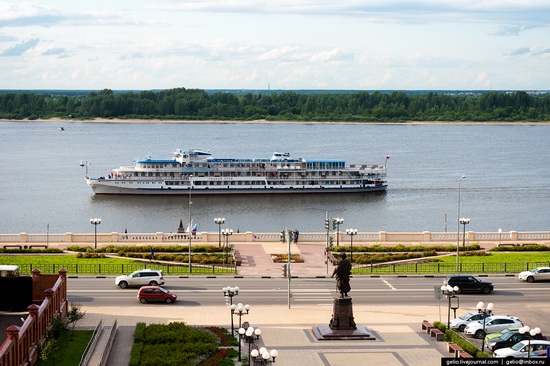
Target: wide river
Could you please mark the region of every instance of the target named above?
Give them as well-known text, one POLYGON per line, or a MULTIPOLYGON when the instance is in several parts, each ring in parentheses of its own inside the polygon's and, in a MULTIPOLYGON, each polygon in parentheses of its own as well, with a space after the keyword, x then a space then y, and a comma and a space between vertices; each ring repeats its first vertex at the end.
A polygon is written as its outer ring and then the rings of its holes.
POLYGON ((89 162, 89 174, 93 177, 106 175, 111 168, 130 164, 132 160, 148 157, 169 158, 175 149, 196 148, 210 150, 214 157, 269 158, 274 151, 290 152, 293 157, 314 158, 342 158, 351 163, 383 164, 387 154, 389 189, 384 193, 323 195, 197 196, 192 197, 192 218, 201 231, 217 232, 216 217, 225 217, 227 227, 237 231, 276 232, 286 228, 309 232, 323 232, 325 216, 345 218, 341 229, 352 228, 367 232, 388 231, 456 231, 460 176, 466 175, 460 183, 460 216, 471 218, 466 230, 481 231, 516 231, 550 230, 550 125, 509 125, 419 124, 386 125, 374 124, 246 124, 224 123, 137 124, 46 122, 15 122, 0 122, 0 233, 45 233, 49 226, 49 233, 94 232, 89 218, 102 218, 98 232, 175 232, 180 220, 188 222, 188 197, 120 196, 95 196, 84 180, 85 169, 80 166, 81 159, 89 162))

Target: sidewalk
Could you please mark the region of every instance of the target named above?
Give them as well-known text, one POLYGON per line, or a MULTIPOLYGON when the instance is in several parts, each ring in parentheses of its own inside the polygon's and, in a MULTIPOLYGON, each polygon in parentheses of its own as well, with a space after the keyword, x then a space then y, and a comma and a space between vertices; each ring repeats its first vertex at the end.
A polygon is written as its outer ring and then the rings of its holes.
MULTIPOLYGON (((367 327, 377 340, 318 341, 312 332, 313 326, 328 325, 332 315, 332 305, 292 305, 289 310, 287 306, 264 306, 255 309, 245 318, 252 326, 260 328, 263 333, 257 345, 278 350, 277 365, 337 366, 362 365, 439 365, 441 357, 448 357, 446 342, 437 342, 421 330, 421 324, 424 319, 430 320, 438 318, 437 308, 424 306, 411 307, 404 304, 384 307, 355 304, 353 309, 356 325, 367 327)), ((182 313, 180 308, 165 306, 158 312, 152 312, 149 306, 121 307, 83 308, 87 315, 79 326, 94 327, 102 318, 105 324, 111 324, 117 318, 119 329, 108 362, 109 366, 127 366, 133 341, 133 330, 137 322, 160 323, 180 321, 190 325, 205 326, 210 325, 230 328, 230 318, 225 304, 217 306, 201 306, 189 308, 187 312, 182 313)), ((282 265, 271 260, 270 255, 287 253, 286 244, 234 244, 243 256, 243 264, 238 271, 240 276, 282 276, 282 265)), ((291 246, 292 254, 301 254, 306 263, 292 263, 292 276, 327 276, 323 245, 305 243, 291 246)), ((329 264, 328 275, 332 274, 333 266, 329 264)), ((244 347, 243 357, 247 357, 248 350, 244 347)))

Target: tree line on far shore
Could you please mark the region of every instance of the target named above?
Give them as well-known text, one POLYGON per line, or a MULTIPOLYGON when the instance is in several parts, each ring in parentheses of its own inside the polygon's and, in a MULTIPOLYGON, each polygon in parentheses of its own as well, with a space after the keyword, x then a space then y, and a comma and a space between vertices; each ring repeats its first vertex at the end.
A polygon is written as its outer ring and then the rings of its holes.
POLYGON ((210 93, 200 89, 175 88, 157 91, 117 92, 107 89, 82 95, 66 95, 40 92, 5 92, 0 95, 0 118, 16 120, 27 119, 45 119, 57 117, 80 120, 99 118, 181 120, 223 120, 242 121, 263 119, 271 121, 399 122, 408 121, 471 121, 475 122, 496 121, 506 122, 525 121, 550 121, 550 94, 530 94, 524 91, 502 92, 493 91, 476 94, 465 93, 451 94, 429 92, 422 94, 409 94, 403 91, 383 92, 355 92, 299 93, 291 91, 268 93, 243 93, 221 92, 210 93))

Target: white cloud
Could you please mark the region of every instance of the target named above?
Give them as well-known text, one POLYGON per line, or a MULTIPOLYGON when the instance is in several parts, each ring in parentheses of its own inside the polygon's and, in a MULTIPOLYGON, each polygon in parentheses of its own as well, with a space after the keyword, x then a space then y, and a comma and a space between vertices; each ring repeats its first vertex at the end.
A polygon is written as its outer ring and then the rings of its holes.
POLYGON ((0 0, 0 55, 3 88, 77 88, 146 89, 180 87, 215 88, 259 88, 271 83, 272 88, 301 89, 324 87, 331 89, 473 89, 488 82, 506 89, 545 89, 550 85, 547 63, 550 56, 550 2, 546 0, 465 0, 460 2, 447 0, 343 0, 338 2, 323 0, 223 0, 181 0, 154 2, 142 0, 96 0, 92 3, 66 0, 49 0, 47 6, 36 0, 0 0), (529 77, 520 77, 528 69, 529 77), (521 63, 515 61, 514 57, 521 57, 521 63))
POLYGON ((349 61, 353 59, 353 55, 352 55, 341 49, 337 48, 334 48, 328 51, 323 51, 314 55, 309 59, 313 62, 326 62, 345 61, 349 61))
POLYGON ((27 41, 22 42, 7 49, 0 53, 0 57, 9 57, 20 56, 26 52, 27 51, 35 47, 39 43, 39 39, 35 38, 27 41))
POLYGON ((298 50, 300 48, 297 46, 286 45, 284 46, 273 49, 270 50, 261 54, 257 59, 260 61, 264 61, 278 59, 291 53, 298 50))

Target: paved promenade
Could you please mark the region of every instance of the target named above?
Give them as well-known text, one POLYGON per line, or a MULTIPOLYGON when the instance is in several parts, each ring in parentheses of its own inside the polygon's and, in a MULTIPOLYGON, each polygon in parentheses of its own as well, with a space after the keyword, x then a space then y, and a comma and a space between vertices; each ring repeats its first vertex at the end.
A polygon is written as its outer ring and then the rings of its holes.
MULTIPOLYGON (((377 340, 319 341, 314 336, 312 328, 318 325, 328 325, 332 314, 332 305, 308 305, 292 304, 291 309, 286 306, 258 306, 246 319, 253 326, 263 330, 259 345, 278 350, 277 365, 335 366, 362 365, 439 365, 441 357, 449 356, 445 342, 437 342, 421 331, 421 322, 425 319, 432 320, 438 317, 437 308, 423 306, 411 307, 405 303, 384 307, 354 304, 354 316, 358 326, 366 326, 377 340)), ((137 322, 158 323, 181 321, 191 325, 212 325, 230 328, 227 305, 221 302, 219 306, 194 306, 182 314, 181 308, 162 307, 162 312, 151 312, 151 308, 147 306, 87 308, 83 306, 86 316, 80 326, 95 326, 102 318, 105 324, 111 324, 116 318, 120 326, 108 364, 112 366, 128 365, 134 327, 137 322)), ((268 243, 264 244, 234 244, 243 257, 243 264, 238 274, 246 277, 281 276, 281 264, 272 263, 270 255, 288 251, 285 243, 268 243)), ((324 260, 323 245, 307 244, 292 245, 292 252, 301 254, 306 263, 292 265, 292 276, 308 277, 327 276, 327 270, 324 260)), ((244 346, 245 352, 243 357, 247 357, 248 349, 244 346)), ((330 276, 334 267, 327 268, 330 276)))

